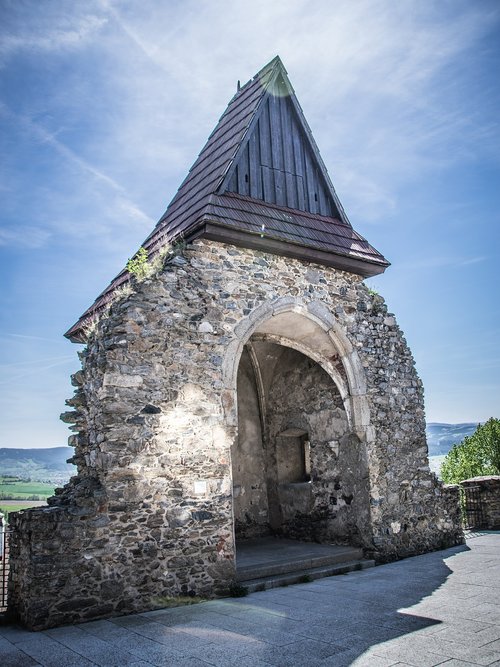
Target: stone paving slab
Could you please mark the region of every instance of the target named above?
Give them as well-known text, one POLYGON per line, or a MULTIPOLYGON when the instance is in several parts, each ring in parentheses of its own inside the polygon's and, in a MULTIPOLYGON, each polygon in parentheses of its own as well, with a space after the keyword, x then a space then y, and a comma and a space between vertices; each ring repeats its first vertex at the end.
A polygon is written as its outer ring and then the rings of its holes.
POLYGON ((464 546, 424 555, 367 570, 253 594, 241 599, 227 599, 70 626, 34 633, 15 626, 0 626, 0 667, 208 667, 350 667, 435 667, 500 666, 500 536, 498 532, 473 533, 464 546))

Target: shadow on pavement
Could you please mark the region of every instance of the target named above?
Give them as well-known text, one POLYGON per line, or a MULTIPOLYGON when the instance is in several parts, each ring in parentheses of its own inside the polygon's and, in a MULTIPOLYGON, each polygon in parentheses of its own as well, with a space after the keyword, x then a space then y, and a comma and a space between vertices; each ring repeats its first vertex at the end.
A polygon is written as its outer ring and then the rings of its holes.
MULTIPOLYGON (((446 563, 446 559, 470 550, 466 545, 361 571, 288 587, 252 594, 242 599, 226 599, 60 628, 34 633, 12 627, 0 630, 0 652, 9 665, 19 667, 71 664, 108 667, 141 667, 173 665, 177 667, 255 667, 324 666, 388 667, 397 663, 428 667, 446 661, 448 657, 428 650, 435 641, 433 634, 439 632, 444 605, 452 604, 463 594, 462 585, 450 583, 443 587, 452 571, 446 563)), ((464 561, 461 572, 467 573, 468 564, 464 561)))

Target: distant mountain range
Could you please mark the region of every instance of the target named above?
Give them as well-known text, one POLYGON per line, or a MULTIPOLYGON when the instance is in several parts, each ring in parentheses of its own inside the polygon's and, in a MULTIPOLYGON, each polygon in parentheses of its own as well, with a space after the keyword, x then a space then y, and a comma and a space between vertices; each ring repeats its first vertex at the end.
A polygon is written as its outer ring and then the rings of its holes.
POLYGON ((460 443, 465 437, 473 434, 479 423, 465 423, 457 424, 435 423, 427 423, 426 428, 427 440, 429 452, 429 456, 442 456, 447 454, 454 444, 460 443))
POLYGON ((75 466, 65 462, 73 455, 73 449, 68 446, 62 447, 33 449, 9 448, 0 448, 0 475, 6 476, 10 475, 37 481, 49 481, 57 483, 65 483, 76 471, 75 466))
MULTIPOLYGON (((39 449, 0 448, 0 475, 11 475, 36 481, 52 481, 59 484, 64 483, 76 472, 75 466, 66 463, 66 460, 72 456, 73 451, 69 446, 39 449)), ((477 423, 448 424, 444 423, 428 423, 426 429, 430 457, 446 455, 453 445, 462 441, 464 437, 472 434, 477 427, 477 423)))

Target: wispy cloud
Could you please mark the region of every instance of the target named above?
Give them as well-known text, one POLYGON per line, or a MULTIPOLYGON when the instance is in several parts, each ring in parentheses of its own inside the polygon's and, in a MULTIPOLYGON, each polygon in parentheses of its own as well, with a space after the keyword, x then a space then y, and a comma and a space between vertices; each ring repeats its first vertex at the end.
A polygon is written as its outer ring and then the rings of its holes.
POLYGON ((7 333, 3 335, 5 336, 0 336, 0 340, 7 338, 9 338, 32 341, 54 342, 53 338, 30 335, 14 333, 7 333))
MULTIPOLYGON (((0 114, 9 119, 11 123, 18 125, 40 144, 49 146, 67 163, 78 169, 81 176, 93 179, 97 185, 109 192, 113 193, 112 200, 114 211, 112 218, 120 219, 120 227, 124 224, 140 225, 149 230, 156 221, 148 215, 134 202, 129 198, 125 189, 121 184, 85 159, 57 138, 56 133, 49 132, 42 126, 27 116, 14 114, 5 104, 0 102, 0 114)), ((32 225, 0 229, 0 245, 16 245, 28 248, 40 248, 47 244, 56 230, 58 234, 71 235, 79 234, 79 224, 67 224, 66 220, 59 225, 57 219, 53 219, 43 225, 32 225)), ((106 229, 106 221, 100 214, 96 225, 92 220, 86 219, 83 232, 88 235, 98 230, 102 234, 106 229)))
MULTIPOLYGON (((119 27, 131 41, 151 63, 160 68, 169 74, 172 68, 171 64, 167 65, 163 60, 160 47, 161 43, 170 41, 178 34, 183 32, 189 22, 194 18, 193 13, 188 10, 183 13, 182 17, 177 15, 175 20, 169 22, 167 27, 163 24, 163 41, 156 43, 150 39, 148 35, 142 37, 139 32, 135 29, 134 24, 133 17, 131 21, 127 21, 119 9, 119 5, 109 0, 98 0, 99 5, 119 27)), ((163 7, 163 17, 169 11, 169 7, 163 7)))
MULTIPOLYGON (((46 360, 39 360, 39 362, 33 362, 27 365, 32 367, 27 368, 24 372, 10 375, 0 380, 0 385, 9 385, 25 378, 39 375, 51 369, 59 366, 68 364, 70 361, 74 364, 74 355, 67 355, 56 360, 46 363, 46 360)), ((3 366, 4 370, 7 367, 3 366)))
POLYGON ((96 35, 107 22, 106 18, 90 14, 79 17, 77 22, 69 20, 61 15, 58 18, 58 25, 28 25, 22 23, 22 27, 17 26, 16 32, 9 32, 5 31, 0 42, 0 64, 5 64, 9 57, 17 55, 21 52, 54 52, 79 48, 96 35))
POLYGON ((352 202, 349 212, 350 217, 354 220, 361 217, 367 222, 371 222, 378 221, 382 212, 394 211, 397 206, 395 196, 389 187, 381 183, 376 181, 365 173, 361 173, 359 169, 352 168, 348 168, 344 166, 339 166, 338 170, 332 171, 332 176, 339 191, 343 193, 350 192, 355 192, 356 196, 352 198, 352 202))
POLYGON ((474 257, 462 260, 459 264, 459 266, 467 266, 477 264, 483 262, 487 260, 487 257, 483 256, 477 256, 479 257, 474 257))
POLYGON ((151 165, 162 165, 166 178, 179 176, 179 167, 193 161, 237 79, 244 81, 269 59, 279 52, 288 68, 301 101, 306 100, 305 110, 341 198, 345 196, 355 214, 369 221, 381 219, 398 208, 398 186, 419 176, 423 171, 442 169, 465 157, 473 159, 482 148, 498 144, 498 124, 495 114, 475 108, 460 76, 447 76, 457 59, 468 52, 474 60, 474 48, 499 20, 499 10, 460 2, 455 10, 410 0, 402 5, 384 0, 368 0, 309 3, 304 0, 271 3, 257 0, 249 13, 247 2, 223 0, 201 3, 188 0, 183 3, 154 4, 151 12, 145 12, 130 4, 102 0, 99 6, 126 39, 113 38, 114 56, 132 76, 123 89, 131 106, 114 131, 127 137, 129 150, 146 153, 151 165), (183 136, 182 154, 178 154, 177 136, 183 136), (192 109, 196 109, 197 127, 193 127, 192 109), (174 158, 171 164, 164 162, 166 153, 174 158), (139 56, 131 63, 131 49, 139 56))
MULTIPOLYGON (((118 193, 125 196, 125 191, 123 187, 113 179, 81 157, 73 150, 67 146, 56 137, 56 133, 51 133, 47 131, 40 125, 36 123, 31 119, 25 116, 16 116, 8 110, 6 106, 2 105, 4 111, 30 131, 37 139, 43 143, 48 144, 53 148, 66 160, 72 163, 88 174, 92 176, 101 183, 118 193)), ((124 203, 136 216, 139 215, 147 222, 151 222, 151 219, 128 200, 124 198, 124 203)))
POLYGON ((46 228, 38 227, 29 225, 27 226, 21 226, 17 228, 0 228, 0 246, 16 246, 31 249, 35 249, 43 247, 47 244, 53 234, 46 228))
MULTIPOLYGON (((450 187, 445 206, 435 216, 436 193, 413 194, 413 185, 432 184, 453 168, 499 161, 498 84, 492 75, 491 35, 500 26, 500 7, 493 0, 441 2, 378 0, 253 0, 201 0, 131 2, 127 0, 91 0, 81 3, 46 1, 3 3, 0 30, 0 64, 4 81, 2 120, 2 224, 0 244, 6 257, 11 246, 36 251, 37 280, 29 273, 24 252, 16 252, 5 269, 13 273, 11 302, 23 310, 27 331, 50 335, 47 322, 68 326, 68 311, 86 307, 141 242, 166 207, 233 93, 238 79, 244 82, 277 53, 282 57, 340 197, 356 230, 366 223, 381 223, 378 230, 393 242, 394 273, 383 277, 385 291, 397 269, 403 292, 400 319, 410 321, 423 359, 430 358, 421 319, 411 320, 419 305, 425 312, 433 295, 422 289, 414 273, 440 271, 441 303, 432 302, 439 313, 440 339, 444 340, 446 321, 455 336, 464 331, 454 318, 461 308, 446 299, 460 293, 460 278, 467 276, 466 289, 493 265, 493 234, 489 232, 473 244, 463 241, 485 223, 474 216, 478 200, 450 187), (442 245, 420 242, 438 216, 442 245), (409 218, 398 215, 409 196, 409 218), (55 288, 60 298, 50 303, 55 288), (486 249, 482 238, 492 240, 486 249)), ((49 360, 35 340, 3 337, 0 349, 15 381, 4 384, 4 394, 39 408, 42 395, 66 382, 65 340, 49 360), (36 373, 17 376, 36 368, 36 373)), ((432 360, 431 373, 446 374, 446 348, 432 360)), ((454 406, 449 405, 435 418, 448 419, 454 406)), ((492 357, 497 338, 490 337, 487 357, 492 357)), ((460 391, 469 407, 473 391, 460 391)), ((478 299, 487 291, 476 281, 478 299)), ((15 436, 25 413, 16 417, 15 436)), ((61 404, 53 406, 56 423, 61 404)), ((477 317, 477 326, 484 330, 484 319, 477 317)))
MULTIPOLYGON (((42 358, 34 360, 29 360, 10 363, 0 364, 0 369, 3 373, 8 369, 16 368, 29 367, 37 367, 42 366, 43 368, 47 368, 52 367, 53 364, 69 360, 74 360, 73 355, 66 355, 54 357, 42 358)), ((41 340, 38 337, 37 340, 41 340)))
POLYGON ((424 257, 421 259, 402 263, 400 268, 411 270, 433 269, 438 270, 445 268, 455 267, 457 268, 475 265, 483 262, 489 259, 485 256, 462 257, 454 256, 432 256, 430 257, 424 257))

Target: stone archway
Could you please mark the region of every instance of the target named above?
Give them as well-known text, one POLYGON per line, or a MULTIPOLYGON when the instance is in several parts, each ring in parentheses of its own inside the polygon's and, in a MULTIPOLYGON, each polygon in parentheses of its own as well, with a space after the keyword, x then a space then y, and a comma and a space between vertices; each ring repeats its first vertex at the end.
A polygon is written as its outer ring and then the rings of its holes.
POLYGON ((237 327, 238 340, 228 352, 224 367, 229 410, 228 420, 237 426, 232 452, 233 502, 235 537, 253 537, 271 533, 308 541, 345 543, 367 546, 371 543, 368 465, 366 447, 371 435, 363 369, 345 333, 339 328, 331 314, 320 304, 305 305, 296 300, 284 298, 262 306, 237 327))

